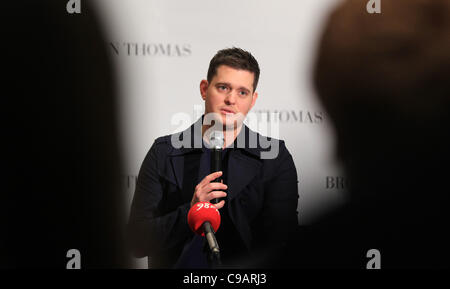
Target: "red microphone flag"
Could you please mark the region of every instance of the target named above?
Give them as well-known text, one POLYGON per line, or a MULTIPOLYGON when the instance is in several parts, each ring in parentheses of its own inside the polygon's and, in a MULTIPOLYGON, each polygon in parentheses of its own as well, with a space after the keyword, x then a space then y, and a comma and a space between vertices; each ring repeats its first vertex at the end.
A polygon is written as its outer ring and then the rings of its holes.
POLYGON ((208 202, 199 202, 192 206, 188 214, 188 223, 191 230, 200 235, 204 236, 203 228, 202 226, 204 222, 209 222, 213 228, 214 232, 218 232, 217 231, 220 225, 221 219, 220 214, 217 208, 212 204, 208 202))

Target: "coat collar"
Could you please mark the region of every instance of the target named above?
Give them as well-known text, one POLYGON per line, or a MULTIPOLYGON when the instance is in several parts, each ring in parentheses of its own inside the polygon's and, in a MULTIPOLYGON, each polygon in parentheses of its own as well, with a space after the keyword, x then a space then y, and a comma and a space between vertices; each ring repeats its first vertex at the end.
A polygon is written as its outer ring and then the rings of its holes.
MULTIPOLYGON (((234 148, 229 152, 228 167, 228 196, 229 200, 234 199, 253 179, 257 175, 262 164, 260 155, 263 150, 259 144, 259 134, 251 130, 243 124, 243 128, 233 144, 234 148), (257 145, 255 147, 255 140, 257 145)), ((168 136, 174 140, 180 140, 175 145, 171 145, 171 149, 168 153, 171 169, 166 170, 167 177, 175 182, 179 189, 182 189, 184 170, 184 156, 191 153, 198 153, 202 152, 202 142, 201 133, 202 117, 184 131, 168 136), (178 146, 182 142, 184 146, 178 146)))
MULTIPOLYGON (((188 154, 202 149, 202 126, 203 116, 185 130, 169 136, 172 149, 168 155, 171 156, 176 156, 188 154)), ((259 159, 263 150, 260 144, 259 134, 251 130, 244 124, 242 124, 242 128, 238 136, 230 147, 240 150, 242 150, 246 153, 251 155, 259 159)))

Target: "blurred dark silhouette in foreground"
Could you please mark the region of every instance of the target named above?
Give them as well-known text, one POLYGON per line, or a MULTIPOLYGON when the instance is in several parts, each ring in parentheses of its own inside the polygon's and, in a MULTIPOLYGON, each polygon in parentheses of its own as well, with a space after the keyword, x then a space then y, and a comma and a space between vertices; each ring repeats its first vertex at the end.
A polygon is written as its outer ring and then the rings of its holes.
POLYGON ((2 225, 0 267, 4 268, 25 267, 48 267, 65 268, 68 261, 66 254, 69 249, 78 249, 81 254, 81 268, 117 268, 129 266, 123 248, 122 227, 125 223, 124 206, 125 198, 120 192, 120 159, 116 111, 117 96, 114 84, 114 69, 108 55, 99 20, 88 2, 84 0, 81 14, 68 14, 66 10, 67 1, 10 1, 3 7, 9 16, 2 28, 7 50, 7 63, 2 72, 7 78, 3 99, 4 133, 2 137, 4 149, 1 220, 2 225))
POLYGON ((314 72, 314 82, 320 99, 332 120, 337 136, 337 149, 338 157, 344 165, 350 186, 348 205, 323 216, 313 224, 300 229, 296 245, 299 249, 292 256, 292 265, 309 268, 365 268, 369 260, 366 256, 368 249, 378 249, 381 254, 381 268, 449 268, 449 194, 448 183, 450 115, 450 0, 383 0, 381 14, 370 14, 366 12, 366 1, 352 0, 341 3, 330 15, 320 42, 314 72))

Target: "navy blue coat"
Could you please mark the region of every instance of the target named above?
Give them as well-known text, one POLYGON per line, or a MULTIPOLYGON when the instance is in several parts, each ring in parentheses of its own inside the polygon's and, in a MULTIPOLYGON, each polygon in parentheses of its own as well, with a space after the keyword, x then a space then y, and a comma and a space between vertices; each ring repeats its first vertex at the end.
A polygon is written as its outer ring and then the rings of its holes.
MULTIPOLYGON (((245 146, 229 150, 227 193, 228 213, 237 232, 236 240, 242 240, 249 253, 256 258, 246 260, 241 266, 254 267, 275 266, 269 258, 269 248, 282 248, 288 240, 289 235, 297 229, 298 180, 294 162, 283 141, 263 137, 244 125, 240 134, 245 133, 245 146), (271 148, 263 149, 264 145, 263 141, 270 141, 279 147, 277 157, 270 159, 261 158, 261 152, 268 152, 271 148), (257 140, 257 145, 250 146, 252 137, 257 140)), ((187 225, 187 216, 197 179, 185 179, 189 163, 193 160, 192 155, 200 149, 195 147, 194 135, 201 133, 197 129, 201 128, 201 118, 183 133, 157 138, 144 160, 139 173, 136 190, 133 199, 128 227, 128 237, 135 257, 149 256, 149 265, 153 268, 169 268, 177 261, 186 243, 193 238, 193 233, 187 225), (178 148, 172 145, 171 139, 175 137, 183 141, 190 139, 190 145, 178 148)))

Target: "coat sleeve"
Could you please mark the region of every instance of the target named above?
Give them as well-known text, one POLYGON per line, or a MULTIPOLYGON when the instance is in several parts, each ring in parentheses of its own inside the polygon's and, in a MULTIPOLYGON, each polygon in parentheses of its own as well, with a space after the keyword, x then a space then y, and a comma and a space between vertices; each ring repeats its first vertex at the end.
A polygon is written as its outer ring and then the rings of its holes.
POLYGON ((188 203, 180 205, 174 210, 168 213, 160 214, 158 207, 164 196, 163 186, 159 171, 166 153, 167 146, 164 143, 159 145, 156 140, 144 160, 139 173, 135 193, 133 198, 128 226, 128 242, 132 250, 135 257, 140 257, 149 256, 155 259, 170 259, 170 257, 176 258, 182 249, 183 245, 192 234, 187 223, 187 215, 191 205, 188 203))

